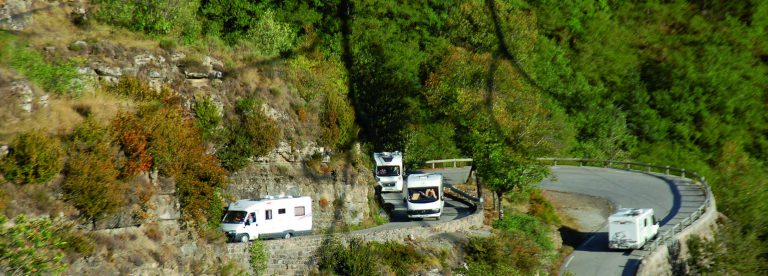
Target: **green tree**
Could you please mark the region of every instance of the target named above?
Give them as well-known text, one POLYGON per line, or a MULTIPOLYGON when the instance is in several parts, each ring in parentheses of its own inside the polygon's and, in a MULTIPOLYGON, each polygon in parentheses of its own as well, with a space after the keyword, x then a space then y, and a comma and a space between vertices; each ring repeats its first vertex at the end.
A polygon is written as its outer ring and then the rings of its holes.
MULTIPOLYGON (((503 194, 519 187, 539 182, 547 173, 547 167, 539 164, 534 158, 553 152, 567 143, 571 135, 560 110, 547 102, 540 92, 526 84, 521 74, 511 62, 498 59, 490 54, 474 54, 460 48, 455 48, 450 51, 443 60, 443 68, 431 76, 426 97, 428 104, 447 116, 451 116, 457 127, 463 129, 461 137, 457 137, 465 151, 472 155, 482 181, 502 198, 503 194)), ((499 209, 499 215, 503 218, 503 210, 499 209)))
POLYGON ((49 181, 60 172, 63 166, 63 162, 64 152, 62 144, 56 139, 49 137, 39 129, 17 135, 11 143, 8 155, 0 161, 0 168, 5 178, 11 181, 21 183, 44 183, 49 181))

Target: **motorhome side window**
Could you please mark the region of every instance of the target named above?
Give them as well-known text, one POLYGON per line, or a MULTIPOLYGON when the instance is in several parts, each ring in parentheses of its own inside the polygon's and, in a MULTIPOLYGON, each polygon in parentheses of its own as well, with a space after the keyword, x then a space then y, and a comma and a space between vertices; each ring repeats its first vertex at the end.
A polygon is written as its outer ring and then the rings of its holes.
POLYGON ((282 209, 278 209, 278 214, 284 214, 286 213, 286 209, 284 208, 280 208, 282 209))
POLYGON ((644 227, 647 227, 648 222, 647 224, 648 220, 646 217, 644 220, 644 227))
POLYGON ((272 218, 272 210, 266 210, 265 213, 265 219, 267 220, 271 220, 272 218))
POLYGON ((304 216, 305 214, 305 207, 303 206, 298 206, 294 208, 294 212, 295 216, 304 216))
POLYGON ((257 213, 253 212, 251 213, 250 214, 250 215, 252 222, 256 222, 256 214, 257 213))

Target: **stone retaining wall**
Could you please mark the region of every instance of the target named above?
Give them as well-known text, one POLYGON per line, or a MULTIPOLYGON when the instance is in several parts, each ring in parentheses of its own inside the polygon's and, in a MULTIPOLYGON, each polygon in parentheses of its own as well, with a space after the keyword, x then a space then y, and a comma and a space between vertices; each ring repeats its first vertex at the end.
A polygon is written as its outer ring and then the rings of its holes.
MULTIPOLYGON (((315 256, 323 241, 328 236, 322 235, 297 237, 286 240, 269 240, 263 241, 270 252, 267 275, 306 275, 315 268, 317 260, 315 256)), ((482 226, 484 216, 482 212, 478 212, 465 217, 451 221, 434 225, 424 225, 412 226, 394 229, 378 230, 374 228, 357 231, 346 234, 337 234, 340 239, 345 240, 352 238, 360 238, 366 241, 376 241, 380 242, 391 241, 421 240, 440 233, 464 232, 482 226)), ((230 259, 241 260, 242 266, 250 269, 248 249, 247 244, 229 244, 228 253, 230 259)))
POLYGON ((649 275, 673 275, 672 261, 679 259, 685 259, 687 256, 687 248, 686 241, 693 235, 702 236, 706 238, 711 238, 715 229, 718 215, 714 198, 710 198, 710 203, 706 211, 701 217, 688 227, 676 235, 673 239, 680 242, 672 247, 680 246, 677 249, 673 248, 668 244, 667 246, 661 246, 655 251, 646 256, 638 268, 636 275, 642 276, 649 275), (670 256, 670 249, 675 252, 674 256, 670 256))

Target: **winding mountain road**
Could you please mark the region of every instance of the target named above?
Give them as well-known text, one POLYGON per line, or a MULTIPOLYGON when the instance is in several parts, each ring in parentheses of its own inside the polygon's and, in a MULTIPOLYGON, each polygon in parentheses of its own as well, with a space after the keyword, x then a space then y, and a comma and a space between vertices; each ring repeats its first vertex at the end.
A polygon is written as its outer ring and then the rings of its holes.
MULTIPOLYGON (((670 175, 596 167, 555 166, 551 168, 554 179, 546 179, 539 184, 542 189, 590 195, 604 198, 614 203, 617 208, 653 208, 661 226, 659 232, 662 233, 695 211, 705 201, 705 192, 697 185, 693 184, 690 180, 670 175)), ((565 261, 561 268, 561 273, 570 272, 577 276, 600 275, 635 275, 641 259, 645 253, 641 250, 619 251, 610 250, 607 246, 608 232, 606 225, 597 232, 591 234, 565 261)))

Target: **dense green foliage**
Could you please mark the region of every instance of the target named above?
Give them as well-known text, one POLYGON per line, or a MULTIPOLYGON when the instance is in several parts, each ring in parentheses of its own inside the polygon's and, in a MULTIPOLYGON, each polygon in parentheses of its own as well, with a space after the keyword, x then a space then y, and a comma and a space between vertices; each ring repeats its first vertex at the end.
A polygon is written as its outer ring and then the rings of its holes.
POLYGON ((108 23, 135 31, 139 31, 157 35, 176 34, 180 36, 187 42, 191 42, 199 33, 201 29, 201 23, 197 20, 195 15, 200 4, 198 1, 128 0, 130 1, 114 0, 97 0, 93 1, 98 7, 93 16, 98 20, 103 21, 108 23))
POLYGON ((20 134, 11 142, 9 154, 0 161, 0 169, 5 179, 15 182, 24 183, 43 183, 47 182, 57 175, 62 168, 64 153, 63 147, 57 139, 48 137, 48 135, 38 130, 20 134))
POLYGON ((64 239, 64 228, 61 221, 54 221, 48 218, 29 219, 22 215, 17 217, 12 224, 7 224, 7 218, 0 213, 0 272, 4 274, 17 275, 60 273, 67 268, 63 260, 65 253, 64 249, 67 245, 64 239))
POLYGON ((25 46, 14 37, 5 33, 0 33, 0 62, 8 64, 20 74, 26 77, 31 81, 46 91, 61 95, 72 97, 77 97, 81 95, 83 87, 83 80, 79 78, 79 75, 76 68, 76 62, 69 60, 59 60, 47 61, 39 52, 25 46))

